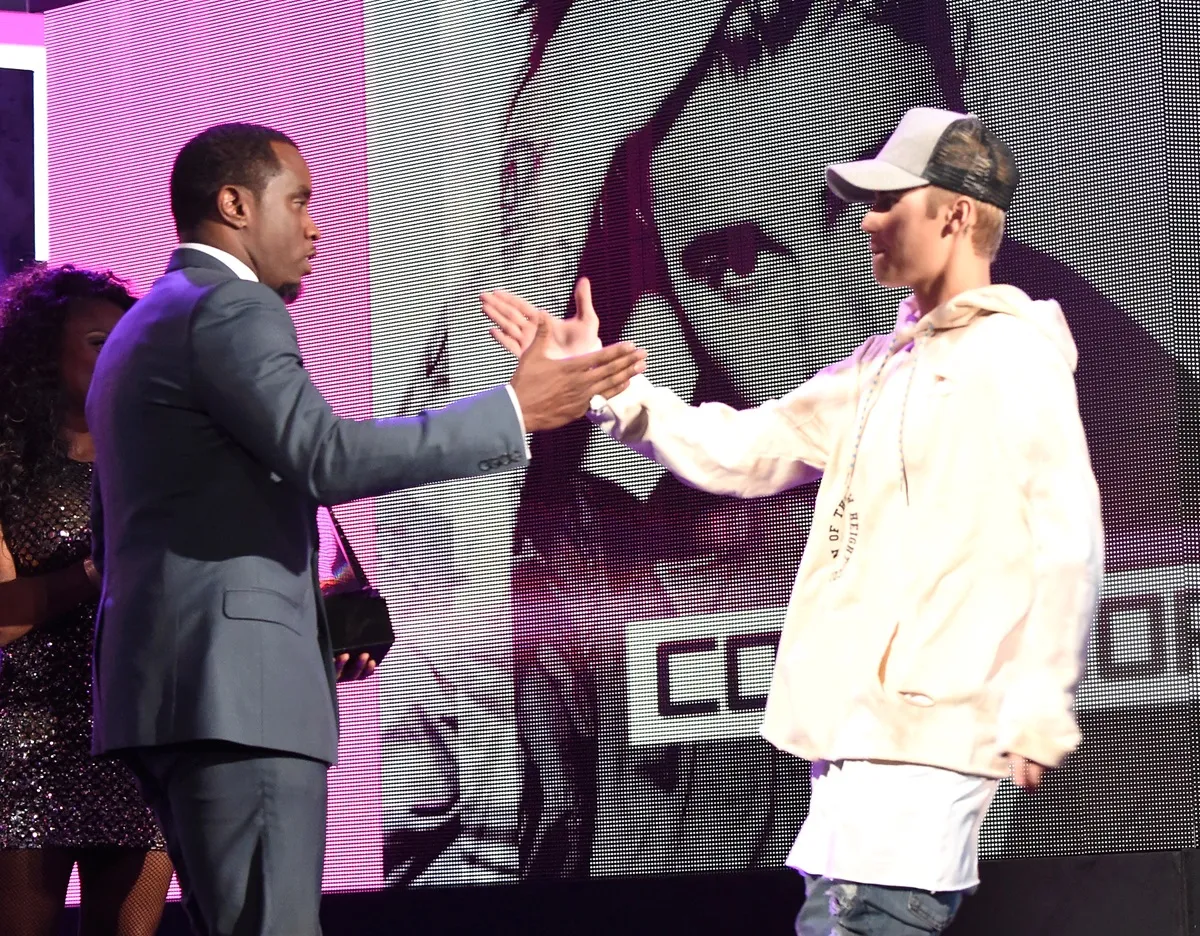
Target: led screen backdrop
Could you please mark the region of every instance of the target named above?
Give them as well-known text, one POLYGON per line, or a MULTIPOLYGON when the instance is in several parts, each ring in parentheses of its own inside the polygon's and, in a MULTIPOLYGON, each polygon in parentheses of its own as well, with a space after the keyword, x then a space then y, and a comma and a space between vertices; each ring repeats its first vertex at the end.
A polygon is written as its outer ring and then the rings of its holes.
MULTIPOLYGON (((189 134, 218 119, 261 119, 293 134, 314 167, 322 258, 296 313, 308 365, 339 411, 349 415, 413 413, 507 379, 513 363, 491 343, 476 305, 479 290, 501 284, 562 312, 578 274, 592 277, 605 339, 632 338, 650 350, 650 377, 693 401, 720 400, 742 408, 782 394, 893 322, 898 295, 873 284, 858 210, 832 200, 823 187, 824 164, 873 153, 908 107, 933 104, 975 111, 1010 143, 1024 172, 996 277, 1063 303, 1080 351, 1080 405, 1104 499, 1109 569, 1079 704, 1086 742, 1035 798, 1003 787, 983 832, 988 858, 1195 846, 1200 625, 1195 496, 1196 326, 1177 305, 1172 250, 1195 250, 1170 234, 1169 169, 1183 138, 1168 124, 1188 86, 1164 61, 1159 5, 1018 0, 629 2, 566 0, 342 4, 177 2, 153 5, 93 0, 48 15, 53 256, 114 267, 148 286, 172 246, 165 185, 171 156, 189 134)), ((350 533, 392 610, 398 642, 376 679, 342 695, 345 735, 332 786, 329 889, 779 866, 808 804, 807 765, 774 751, 755 735, 782 615, 811 517, 813 489, 739 503, 690 490, 581 424, 533 439, 534 465, 521 474, 440 485, 341 509, 350 533)))
POLYGON ((0 279, 31 260, 46 259, 48 248, 46 81, 46 65, 42 22, 40 17, 21 13, 0 11, 0 203, 5 209, 0 215, 0 279))

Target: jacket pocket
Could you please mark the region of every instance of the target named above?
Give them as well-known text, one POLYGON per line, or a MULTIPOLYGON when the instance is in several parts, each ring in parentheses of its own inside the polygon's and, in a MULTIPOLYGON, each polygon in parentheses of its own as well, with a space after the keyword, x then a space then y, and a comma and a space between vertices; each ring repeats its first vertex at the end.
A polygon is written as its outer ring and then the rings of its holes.
POLYGON ((304 636, 302 613, 299 605, 281 593, 265 589, 229 589, 224 592, 223 603, 223 613, 226 618, 234 620, 252 620, 279 624, 291 630, 299 635, 304 636))
POLYGON ((992 677, 990 673, 995 655, 982 639, 979 648, 963 647, 949 641, 923 646, 911 653, 905 652, 896 662, 894 669, 890 668, 884 683, 885 690, 896 695, 906 703, 916 707, 928 707, 940 704, 979 704, 980 700, 989 693, 992 677))

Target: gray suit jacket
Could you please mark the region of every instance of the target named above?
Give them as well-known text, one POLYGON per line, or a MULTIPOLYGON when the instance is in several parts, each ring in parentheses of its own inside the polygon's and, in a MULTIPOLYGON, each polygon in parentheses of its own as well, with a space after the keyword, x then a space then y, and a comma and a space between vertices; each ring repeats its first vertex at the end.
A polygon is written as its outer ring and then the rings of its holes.
POLYGON ((414 418, 355 421, 336 417, 304 371, 292 321, 282 301, 263 284, 238 279, 220 260, 183 248, 174 254, 167 272, 116 326, 99 357, 87 402, 88 423, 96 443, 93 519, 96 563, 104 573, 93 668, 94 753, 215 739, 335 761, 337 718, 330 641, 317 581, 316 508, 425 483, 500 470, 527 461, 519 419, 503 386, 414 418))

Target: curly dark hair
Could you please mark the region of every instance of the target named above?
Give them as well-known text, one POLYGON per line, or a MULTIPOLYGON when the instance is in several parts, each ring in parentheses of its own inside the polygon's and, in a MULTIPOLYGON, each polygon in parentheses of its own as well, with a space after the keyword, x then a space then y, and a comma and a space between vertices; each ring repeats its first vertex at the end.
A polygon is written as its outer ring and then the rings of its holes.
POLYGON ((13 274, 0 287, 0 514, 6 513, 10 503, 23 495, 40 475, 48 460, 65 454, 65 445, 59 434, 61 382, 60 367, 63 328, 73 302, 92 298, 111 302, 128 311, 135 301, 126 282, 108 271, 85 270, 68 264, 54 267, 37 262, 13 274))

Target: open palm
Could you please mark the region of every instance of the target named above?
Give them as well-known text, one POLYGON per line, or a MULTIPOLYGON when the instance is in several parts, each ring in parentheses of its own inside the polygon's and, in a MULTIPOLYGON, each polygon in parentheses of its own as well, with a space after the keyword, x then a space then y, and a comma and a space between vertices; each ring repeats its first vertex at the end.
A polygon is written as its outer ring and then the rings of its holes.
POLYGON ((539 321, 544 318, 550 326, 547 356, 553 358, 565 358, 592 352, 602 348, 598 334, 599 322, 591 298, 590 284, 586 277, 577 282, 574 292, 575 314, 565 319, 556 318, 520 297, 503 290, 494 290, 481 295, 481 306, 484 313, 493 323, 490 333, 497 342, 519 358, 533 341, 539 321))

